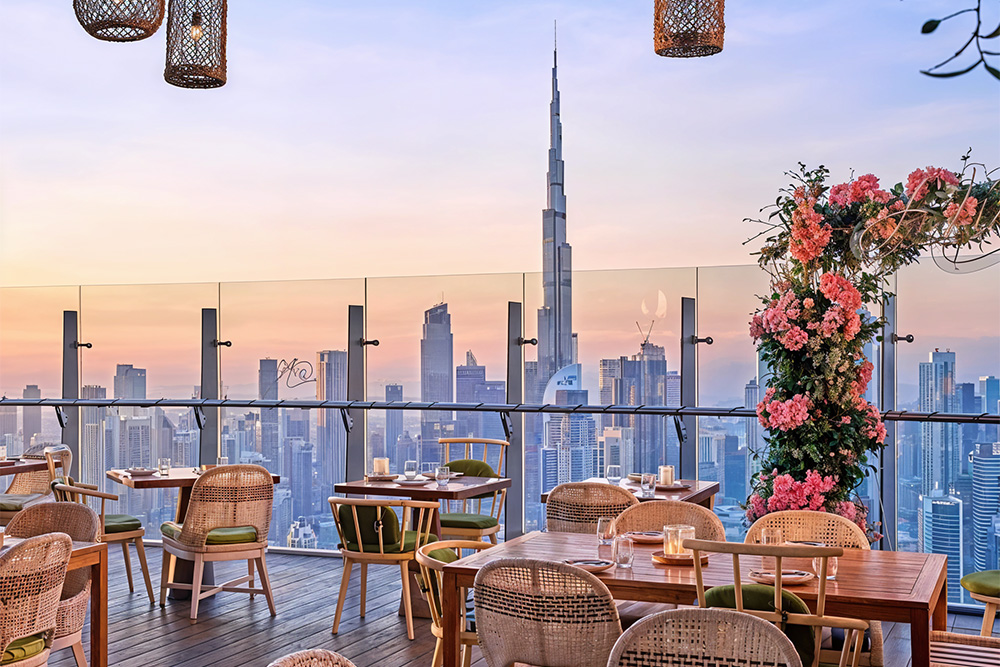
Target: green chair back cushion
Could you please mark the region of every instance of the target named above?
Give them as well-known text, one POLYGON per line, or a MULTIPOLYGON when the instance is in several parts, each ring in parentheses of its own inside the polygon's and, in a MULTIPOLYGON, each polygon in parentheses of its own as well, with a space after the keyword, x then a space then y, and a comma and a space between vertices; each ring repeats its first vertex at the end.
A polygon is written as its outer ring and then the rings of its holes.
POLYGON ((22 510, 30 502, 42 497, 42 494, 34 493, 30 494, 0 494, 0 511, 14 512, 22 510))
POLYGON ((348 550, 359 551, 358 542, 365 545, 374 545, 374 549, 365 548, 364 551, 379 551, 379 532, 381 532, 381 540, 386 551, 389 551, 388 545, 397 544, 397 550, 400 539, 400 525, 397 515, 391 508, 374 506, 361 506, 339 505, 338 510, 339 522, 343 531, 348 550), (357 513, 357 526, 355 525, 354 514, 355 509, 357 513), (361 534, 359 541, 357 533, 359 529, 361 534), (377 524, 380 519, 381 529, 377 524))
POLYGON ((961 586, 970 592, 990 597, 1000 597, 1000 570, 989 570, 985 571, 971 573, 964 576, 960 579, 961 586))
POLYGON ((6 665, 25 660, 41 653, 45 650, 45 642, 44 633, 39 633, 31 636, 15 640, 9 644, 3 653, 2 659, 0 659, 0 665, 6 665))
POLYGON ((471 513, 443 513, 439 515, 442 528, 480 529, 481 530, 491 528, 498 525, 498 521, 493 516, 471 513))
MULTIPOLYGON (((206 540, 206 545, 224 545, 233 544, 252 543, 257 541, 257 534, 255 528, 248 526, 242 527, 231 527, 214 529, 208 533, 206 540)), ((161 525, 161 532, 164 536, 175 540, 179 538, 180 530, 171 523, 165 523, 161 525)))
POLYGON ((104 530, 105 534, 118 533, 140 530, 142 527, 141 521, 137 518, 129 515, 121 514, 109 514, 105 516, 104 530))
MULTIPOLYGON (((803 665, 811 665, 818 649, 813 629, 808 626, 789 623, 783 630, 794 645, 803 665)), ((760 584, 742 585, 743 606, 747 609, 762 611, 774 611, 774 586, 760 584)), ((736 609, 735 585, 715 586, 705 593, 707 607, 736 609)), ((805 602, 795 594, 782 589, 782 609, 790 613, 810 614, 811 612, 805 602)))

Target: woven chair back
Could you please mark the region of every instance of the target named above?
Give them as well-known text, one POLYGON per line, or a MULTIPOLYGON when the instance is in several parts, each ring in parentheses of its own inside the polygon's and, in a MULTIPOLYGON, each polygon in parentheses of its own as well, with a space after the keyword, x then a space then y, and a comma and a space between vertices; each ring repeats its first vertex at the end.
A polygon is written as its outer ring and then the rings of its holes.
POLYGON ((273 495, 273 481, 270 473, 262 466, 241 464, 215 467, 203 473, 193 485, 189 504, 178 541, 183 544, 196 547, 204 546, 209 532, 218 528, 241 527, 251 527, 255 529, 258 543, 266 543, 271 519, 273 495))
POLYGON ((310 649, 297 652, 278 659, 270 663, 267 667, 356 667, 354 663, 338 653, 322 649, 310 649))
MULTIPOLYGON (((845 629, 845 635, 841 665, 857 665, 865 631, 870 626, 865 621, 825 615, 828 566, 829 558, 843 556, 843 549, 838 547, 821 547, 801 545, 764 545, 688 539, 682 544, 693 551, 699 607, 707 608, 701 553, 731 554, 733 566, 733 582, 743 582, 743 569, 761 568, 762 559, 769 559, 774 563, 775 581, 773 602, 768 610, 751 609, 744 606, 743 591, 741 584, 734 587, 736 611, 753 615, 783 627, 788 624, 813 627, 815 647, 820 647, 822 627, 845 629), (816 574, 819 582, 814 613, 809 614, 792 612, 785 609, 781 576, 783 560, 788 558, 803 559, 819 559, 820 566, 816 574)), ((819 665, 820 651, 816 650, 811 665, 819 665)))
MULTIPOLYGON (((417 549, 416 559, 420 569, 423 582, 421 590, 426 595, 434 629, 442 631, 442 620, 441 616, 442 604, 441 593, 443 585, 443 569, 447 562, 436 557, 432 553, 441 550, 448 550, 455 554, 455 560, 462 557, 462 549, 480 551, 495 546, 488 542, 465 540, 449 540, 430 543, 417 549)), ((464 600, 467 596, 466 591, 462 590, 459 597, 464 600)))
POLYGON ((615 521, 615 529, 617 533, 649 531, 661 531, 665 525, 689 525, 695 527, 695 536, 700 539, 719 541, 725 541, 725 530, 721 521, 715 513, 703 506, 687 502, 667 500, 654 500, 641 503, 622 512, 615 521))
POLYGON ((812 541, 821 542, 827 546, 870 550, 870 544, 864 531, 855 523, 841 516, 825 512, 805 510, 786 510, 770 513, 760 518, 751 526, 745 538, 745 543, 759 543, 761 531, 765 528, 781 528, 785 541, 812 541))
POLYGON ((614 646, 607 667, 689 667, 725 665, 729 667, 801 667, 801 662, 791 641, 777 628, 766 621, 750 615, 728 610, 689 608, 661 612, 643 618, 626 630, 614 646))
POLYGON ((640 503, 633 493, 619 486, 595 482, 562 483, 551 490, 546 503, 546 529, 550 532, 562 532, 595 534, 598 519, 604 517, 615 518, 628 509, 640 503))
POLYGON ((438 502, 391 499, 331 498, 329 500, 343 550, 374 554, 398 554, 405 551, 407 531, 415 531, 414 547, 419 547, 429 542, 435 512, 438 508, 438 502), (402 516, 401 522, 394 511, 398 507, 402 516))
MULTIPOLYGON (((19 512, 13 517, 6 528, 6 534, 11 537, 26 538, 52 533, 65 533, 74 541, 87 542, 95 542, 100 531, 100 520, 96 513, 85 505, 67 502, 51 502, 30 506, 19 512)), ((64 600, 74 596, 86 588, 91 578, 91 568, 80 568, 67 573, 62 595, 64 600)))
POLYGON ((15 494, 19 495, 36 494, 48 495, 51 491, 49 485, 57 476, 68 476, 71 468, 72 454, 68 447, 64 445, 45 447, 44 457, 47 463, 48 469, 38 471, 19 473, 15 475, 6 491, 7 494, 15 494))
POLYGON ((71 537, 61 533, 52 533, 29 538, 18 544, 12 546, 0 556, 0 649, 5 650, 13 640, 41 633, 46 633, 46 646, 50 646, 57 622, 58 605, 72 549, 71 537))
POLYGON ((477 633, 484 658, 490 667, 506 667, 516 662, 553 667, 605 667, 613 645, 621 633, 620 619, 613 598, 605 585, 594 575, 566 564, 530 559, 500 559, 485 565, 476 575, 474 592, 477 633))

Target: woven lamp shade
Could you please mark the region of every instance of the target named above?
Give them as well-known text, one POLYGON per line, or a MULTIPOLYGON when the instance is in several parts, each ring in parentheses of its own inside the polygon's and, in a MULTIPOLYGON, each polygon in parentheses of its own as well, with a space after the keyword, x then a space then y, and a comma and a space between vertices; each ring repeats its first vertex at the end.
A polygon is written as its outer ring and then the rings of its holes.
POLYGON ((170 0, 168 10, 166 63, 164 78, 168 83, 185 88, 215 88, 226 84, 226 22, 227 0, 170 0))
POLYGON ((98 39, 115 42, 137 41, 147 38, 157 31, 162 22, 164 14, 164 0, 74 0, 73 4, 76 15, 80 24, 89 34, 98 39))
POLYGON ((724 31, 724 0, 655 0, 654 9, 654 47, 657 54, 668 57, 694 57, 714 55, 723 49, 724 31))

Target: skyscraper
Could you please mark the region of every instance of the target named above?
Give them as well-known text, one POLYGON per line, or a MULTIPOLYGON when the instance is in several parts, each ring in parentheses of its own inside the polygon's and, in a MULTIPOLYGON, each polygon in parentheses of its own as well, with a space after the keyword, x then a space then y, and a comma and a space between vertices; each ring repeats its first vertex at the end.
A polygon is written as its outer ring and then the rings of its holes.
POLYGON ((969 456, 972 479, 972 509, 974 570, 979 571, 996 569, 997 561, 989 562, 989 533, 994 519, 1000 512, 1000 442, 990 444, 978 444, 969 456))
MULTIPOLYGON (((486 382, 486 367, 479 364, 471 349, 466 352, 466 363, 456 367, 456 402, 462 402, 469 403, 476 402, 476 390, 478 386, 486 382)), ((459 412, 456 416, 456 437, 463 437, 473 435, 483 437, 480 427, 480 413, 470 412, 459 412)))
MULTIPOLYGON (((946 423, 921 423, 921 464, 922 494, 927 495, 936 487, 946 491, 958 476, 960 469, 960 450, 959 431, 956 424, 946 423)), ((955 370, 956 356, 954 352, 935 349, 929 356, 929 361, 919 363, 919 389, 918 410, 926 412, 959 412, 956 395, 955 370)))
MULTIPOLYGON (((281 474, 281 463, 279 455, 279 408, 263 408, 260 410, 259 433, 257 443, 260 453, 263 457, 262 465, 271 472, 281 474)), ((259 359, 258 390, 258 399, 265 400, 278 400, 278 380, 277 359, 259 359)))
MULTIPOLYGON (((1000 378, 991 375, 989 376, 979 376, 978 392, 981 399, 981 410, 986 413, 993 414, 1000 414, 1000 378)), ((986 442, 995 442, 1000 441, 1000 428, 996 425, 984 425, 984 438, 986 442)))
MULTIPOLYGON (((962 533, 964 508, 961 500, 940 488, 935 488, 930 493, 920 495, 920 523, 919 544, 921 552, 943 554, 947 556, 947 575, 949 580, 955 582, 959 581, 964 571, 964 566, 962 533)), ((949 602, 957 603, 961 602, 962 590, 960 586, 949 586, 948 594, 949 602)))
POLYGON ((146 369, 142 368, 137 368, 130 364, 118 364, 116 367, 116 373, 114 379, 114 398, 129 399, 146 399, 146 369))
MULTIPOLYGON (((442 401, 447 402, 453 401, 453 337, 447 303, 440 303, 424 312, 423 334, 420 342, 421 364, 421 401, 428 402, 442 401)), ((421 411, 421 461, 440 461, 438 438, 451 436, 454 431, 452 413, 444 411, 421 411)))
MULTIPOLYGON (((316 454, 321 496, 332 492, 332 485, 345 479, 346 449, 346 434, 339 410, 317 410, 317 449, 316 454)), ((317 353, 317 366, 316 395, 318 401, 344 401, 347 397, 347 352, 338 350, 325 350, 317 353)), ((304 437, 308 440, 308 432, 304 437)))
MULTIPOLYGON (((105 471, 113 466, 114 460, 106 461, 105 435, 105 416, 108 408, 100 407, 83 407, 80 412, 81 418, 80 466, 81 478, 83 482, 105 486, 105 471)), ((81 399, 101 399, 106 398, 106 388, 95 385, 84 385, 81 389, 81 399)))
MULTIPOLYGON (((41 433, 41 406, 26 406, 22 408, 22 436, 23 440, 22 447, 22 452, 27 452, 30 448, 33 437, 41 433)), ((41 392, 38 385, 27 385, 23 391, 22 398, 41 399, 41 392)))
MULTIPOLYGON (((403 459, 399 458, 397 448, 398 441, 403 432, 403 412, 399 410, 387 410, 385 418, 385 444, 386 454, 390 459, 391 471, 401 471, 403 459)), ((403 401, 403 386, 399 384, 386 384, 385 389, 385 402, 403 401)))

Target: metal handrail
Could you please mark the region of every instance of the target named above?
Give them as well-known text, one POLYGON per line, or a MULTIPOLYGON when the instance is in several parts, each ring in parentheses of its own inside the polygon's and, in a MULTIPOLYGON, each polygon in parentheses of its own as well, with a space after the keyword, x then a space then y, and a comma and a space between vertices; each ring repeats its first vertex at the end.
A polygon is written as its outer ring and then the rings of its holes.
MULTIPOLYGON (((275 400, 253 399, 93 399, 45 398, 37 399, 0 397, 0 406, 25 407, 45 406, 54 407, 95 407, 246 408, 292 408, 311 409, 453 411, 501 413, 608 414, 757 418, 756 410, 742 406, 730 408, 694 406, 676 407, 643 405, 531 404, 524 403, 514 404, 463 403, 453 402, 275 400)), ((1000 415, 986 413, 976 414, 892 410, 882 412, 882 418, 887 421, 949 423, 1000 424, 1000 415)))

